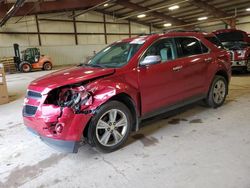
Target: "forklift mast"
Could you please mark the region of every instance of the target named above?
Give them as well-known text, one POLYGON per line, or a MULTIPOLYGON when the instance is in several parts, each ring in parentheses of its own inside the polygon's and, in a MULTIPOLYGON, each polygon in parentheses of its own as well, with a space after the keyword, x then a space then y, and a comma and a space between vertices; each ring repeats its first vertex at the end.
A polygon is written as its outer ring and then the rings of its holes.
POLYGON ((19 68, 19 64, 21 63, 20 51, 19 50, 19 45, 15 43, 14 45, 13 43, 14 48, 14 52, 15 56, 14 57, 14 62, 17 69, 19 68))

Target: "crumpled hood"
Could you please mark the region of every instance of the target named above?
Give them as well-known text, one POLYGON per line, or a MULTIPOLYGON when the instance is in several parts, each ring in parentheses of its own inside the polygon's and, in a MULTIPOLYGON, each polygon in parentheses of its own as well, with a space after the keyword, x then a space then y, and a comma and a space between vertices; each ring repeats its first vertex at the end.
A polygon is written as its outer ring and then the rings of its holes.
POLYGON ((44 94, 48 93, 52 89, 67 85, 73 84, 89 80, 97 77, 109 75, 114 73, 116 69, 110 68, 106 69, 89 67, 82 67, 78 66, 80 67, 74 67, 57 71, 53 73, 43 76, 31 82, 28 88, 35 91, 41 92, 44 94))

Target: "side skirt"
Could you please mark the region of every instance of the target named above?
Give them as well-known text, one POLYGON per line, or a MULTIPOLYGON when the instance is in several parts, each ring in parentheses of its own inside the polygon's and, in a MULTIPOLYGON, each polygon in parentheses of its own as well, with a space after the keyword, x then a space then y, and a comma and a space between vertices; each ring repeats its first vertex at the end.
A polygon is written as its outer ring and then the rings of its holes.
POLYGON ((161 108, 155 111, 148 113, 144 115, 139 118, 139 122, 145 119, 147 119, 155 116, 158 115, 169 112, 171 111, 187 105, 194 103, 203 99, 206 98, 206 94, 201 94, 203 95, 200 95, 186 99, 182 101, 175 104, 170 105, 166 107, 161 108))

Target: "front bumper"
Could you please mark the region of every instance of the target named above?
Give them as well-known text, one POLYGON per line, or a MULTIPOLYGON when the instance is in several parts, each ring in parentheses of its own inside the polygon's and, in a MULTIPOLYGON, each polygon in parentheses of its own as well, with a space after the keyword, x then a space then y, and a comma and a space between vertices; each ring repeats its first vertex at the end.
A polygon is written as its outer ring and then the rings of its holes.
POLYGON ((232 68, 239 67, 247 67, 248 63, 248 60, 240 60, 238 61, 232 61, 232 68))
POLYGON ((60 117, 56 118, 52 114, 41 115, 38 110, 35 115, 32 117, 23 116, 24 123, 30 131, 34 133, 40 137, 42 141, 55 148, 61 151, 70 152, 77 152, 78 148, 80 142, 85 128, 93 114, 76 114, 69 108, 63 108, 60 117), (63 127, 59 133, 56 129, 56 124, 59 124, 63 127))
POLYGON ((81 142, 75 141, 71 141, 59 140, 42 136, 34 130, 32 128, 28 127, 27 128, 28 130, 37 136, 39 136, 42 141, 51 147, 56 149, 57 150, 62 152, 73 153, 77 153, 80 144, 79 143, 81 142))

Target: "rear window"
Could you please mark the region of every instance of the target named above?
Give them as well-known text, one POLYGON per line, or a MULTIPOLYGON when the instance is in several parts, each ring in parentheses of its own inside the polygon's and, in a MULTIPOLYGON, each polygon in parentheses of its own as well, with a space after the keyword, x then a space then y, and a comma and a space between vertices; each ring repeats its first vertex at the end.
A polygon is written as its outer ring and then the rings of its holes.
POLYGON ((223 48, 223 45, 222 44, 217 37, 213 36, 209 37, 205 37, 205 38, 219 48, 223 48))
POLYGON ((204 49, 201 48, 201 44, 200 43, 197 39, 190 37, 179 37, 175 39, 177 43, 178 49, 178 56, 181 57, 185 57, 200 54, 202 54, 204 49))

